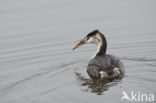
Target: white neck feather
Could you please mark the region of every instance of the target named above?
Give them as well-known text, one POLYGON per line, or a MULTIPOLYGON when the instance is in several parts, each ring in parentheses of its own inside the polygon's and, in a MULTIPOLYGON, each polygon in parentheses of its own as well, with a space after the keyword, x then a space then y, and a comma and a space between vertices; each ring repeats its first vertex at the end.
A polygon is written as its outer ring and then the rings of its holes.
POLYGON ((98 46, 97 50, 93 56, 92 55, 92 59, 95 57, 100 50, 102 43, 101 42, 97 44, 98 46))
POLYGON ((93 56, 91 57, 94 58, 97 54, 97 52, 98 54, 102 45, 102 41, 100 35, 101 34, 96 34, 96 36, 94 37, 90 37, 88 41, 86 42, 96 44, 98 46, 97 50, 93 56))

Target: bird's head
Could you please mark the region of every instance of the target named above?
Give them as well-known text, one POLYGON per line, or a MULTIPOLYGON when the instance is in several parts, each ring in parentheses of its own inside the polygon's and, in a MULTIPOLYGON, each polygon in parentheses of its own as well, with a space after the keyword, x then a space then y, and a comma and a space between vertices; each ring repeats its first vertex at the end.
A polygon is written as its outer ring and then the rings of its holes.
POLYGON ((88 43, 97 44, 98 45, 99 44, 101 39, 100 38, 99 34, 99 30, 95 30, 91 32, 87 35, 87 36, 80 40, 79 40, 77 44, 73 49, 74 50, 79 47, 83 45, 88 43))

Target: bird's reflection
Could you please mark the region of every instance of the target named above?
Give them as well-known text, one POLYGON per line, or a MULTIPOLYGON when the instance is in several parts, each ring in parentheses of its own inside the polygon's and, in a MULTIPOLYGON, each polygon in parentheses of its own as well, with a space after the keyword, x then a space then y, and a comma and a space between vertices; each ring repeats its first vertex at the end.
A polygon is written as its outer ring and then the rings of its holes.
POLYGON ((81 73, 75 72, 76 76, 77 79, 81 82, 81 86, 86 87, 81 90, 84 92, 89 92, 89 91, 93 93, 96 93, 98 95, 102 95, 103 92, 108 90, 110 86, 111 87, 117 85, 121 80, 123 78, 119 78, 112 80, 102 80, 100 79, 96 80, 88 79, 81 75, 81 73))

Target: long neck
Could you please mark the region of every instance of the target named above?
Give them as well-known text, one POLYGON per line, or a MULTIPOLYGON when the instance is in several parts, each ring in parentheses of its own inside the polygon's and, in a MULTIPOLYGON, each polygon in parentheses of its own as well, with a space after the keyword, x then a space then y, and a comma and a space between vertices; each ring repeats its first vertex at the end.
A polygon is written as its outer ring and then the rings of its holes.
POLYGON ((101 56, 106 54, 107 44, 105 36, 103 34, 99 33, 99 39, 98 48, 95 56, 101 56))

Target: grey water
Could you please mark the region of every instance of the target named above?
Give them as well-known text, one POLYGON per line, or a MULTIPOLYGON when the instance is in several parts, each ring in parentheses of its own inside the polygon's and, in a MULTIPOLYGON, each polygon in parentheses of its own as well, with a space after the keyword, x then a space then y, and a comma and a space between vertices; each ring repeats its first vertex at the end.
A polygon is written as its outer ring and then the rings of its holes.
MULTIPOLYGON (((132 91, 136 93, 154 94, 156 97, 156 4, 156 0, 91 0, 24 0, 1 0, 0 3, 0 103, 121 103, 122 92, 125 91, 129 96, 132 91), (111 54, 117 56, 121 60, 125 67, 125 77, 118 81, 118 82, 107 84, 106 89, 101 89, 100 95, 89 86, 87 85, 82 85, 83 81, 79 80, 75 73, 77 72, 89 79, 89 77, 86 72, 87 64, 96 50, 97 49, 95 45, 85 45, 79 48, 75 51, 72 50, 76 40, 79 40, 95 29, 99 29, 106 36, 108 44, 107 54, 111 54)), ((130 101, 124 100, 124 103, 130 101)))

